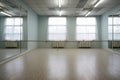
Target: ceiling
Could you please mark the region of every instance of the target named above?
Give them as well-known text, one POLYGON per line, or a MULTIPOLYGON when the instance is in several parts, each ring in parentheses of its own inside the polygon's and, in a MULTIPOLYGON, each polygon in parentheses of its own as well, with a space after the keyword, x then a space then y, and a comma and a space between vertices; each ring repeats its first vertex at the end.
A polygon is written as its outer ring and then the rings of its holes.
POLYGON ((59 15, 59 12, 61 9, 62 13, 61 12, 62 16, 84 16, 90 11, 91 13, 87 16, 95 16, 100 15, 104 13, 112 7, 116 5, 119 5, 120 4, 120 0, 102 0, 102 2, 96 7, 93 6, 100 0, 61 0, 61 7, 59 7, 59 0, 23 0, 26 4, 30 6, 38 15, 42 15, 55 16, 59 15))
POLYGON ((15 0, 0 0, 0 12, 0 16, 7 16, 1 13, 2 12, 4 12, 12 16, 22 16, 26 15, 26 11, 22 6, 21 8, 20 4, 17 4, 19 3, 15 0))

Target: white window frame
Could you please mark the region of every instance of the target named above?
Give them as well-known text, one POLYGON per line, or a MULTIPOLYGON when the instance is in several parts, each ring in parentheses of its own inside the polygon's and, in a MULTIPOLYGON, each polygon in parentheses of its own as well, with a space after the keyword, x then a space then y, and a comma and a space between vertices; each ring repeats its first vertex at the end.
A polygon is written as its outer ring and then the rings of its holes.
POLYGON ((84 41, 82 40, 87 41, 97 40, 97 29, 96 31, 97 26, 97 22, 95 17, 77 17, 76 20, 76 40, 79 41, 84 41), (82 33, 81 31, 81 33, 77 33, 78 26, 85 26, 83 27, 91 26, 95 26, 95 33, 89 33, 91 32, 86 33, 82 33), (95 25, 93 25, 87 24, 87 21, 86 24, 85 24, 81 25, 77 24, 77 19, 79 18, 85 18, 83 19, 91 18, 95 18, 95 25), (80 34, 85 34, 88 35, 86 34, 90 35, 88 34, 94 34, 95 35, 95 39, 77 39, 77 35, 80 34))
POLYGON ((48 22, 48 28, 47 39, 50 41, 65 41, 67 38, 67 18, 65 17, 49 17, 48 22), (65 27, 65 33, 55 33, 57 34, 53 33, 49 33, 50 27, 50 26, 57 27, 61 28, 60 27, 60 26, 63 27, 61 26, 65 27), (57 25, 53 24, 50 24, 49 21, 51 18, 64 18, 65 19, 65 23, 63 24, 55 24, 57 25), (51 34, 56 34, 54 35, 59 34, 64 34, 65 36, 64 35, 65 39, 60 39, 62 40, 58 39, 54 39, 56 38, 50 39, 49 36, 51 34))
POLYGON ((118 39, 116 39, 114 35, 117 34, 119 34, 120 36, 120 31, 119 33, 115 32, 113 31, 115 30, 112 30, 113 29, 116 29, 113 27, 118 26, 120 27, 120 23, 115 24, 114 22, 114 18, 120 18, 119 16, 111 16, 113 17, 108 17, 108 40, 114 40, 112 39, 116 40, 120 40, 120 38, 118 39), (111 23, 109 23, 109 19, 111 18, 111 23), (110 25, 112 28, 111 28, 111 32, 110 30, 109 32, 110 25), (111 38, 110 36, 111 33, 111 38))
POLYGON ((13 41, 22 40, 23 38, 23 18, 19 17, 13 17, 11 18, 5 18, 5 23, 4 27, 5 25, 4 32, 4 37, 5 35, 4 39, 6 40, 13 41), (12 19, 13 20, 13 24, 7 24, 7 21, 6 23, 7 19, 12 19), (6 29, 7 28, 12 28, 13 32, 12 30, 12 33, 7 32, 6 29), (15 21, 15 19, 18 19, 16 18, 20 19, 20 24, 16 24, 15 21), (20 30, 20 32, 19 33, 15 32, 15 28, 19 28, 20 30), (13 36, 9 39, 8 40, 6 36, 8 35, 12 35, 13 36), (16 38, 15 35, 19 35, 21 37, 18 39, 14 39, 16 38))

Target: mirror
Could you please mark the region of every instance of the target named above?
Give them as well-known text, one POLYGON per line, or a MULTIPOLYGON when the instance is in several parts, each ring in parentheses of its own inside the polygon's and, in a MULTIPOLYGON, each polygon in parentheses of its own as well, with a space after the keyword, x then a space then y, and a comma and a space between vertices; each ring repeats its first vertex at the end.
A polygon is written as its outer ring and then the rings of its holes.
POLYGON ((26 43, 27 37, 27 11, 21 6, 15 1, 17 0, 1 0, 0 3, 0 61, 2 61, 9 58, 19 54, 26 50, 27 48, 27 41, 26 43))
POLYGON ((115 51, 116 51, 120 52, 120 12, 117 13, 112 15, 111 14, 108 18, 108 34, 109 44, 109 48, 115 51))
POLYGON ((20 46, 21 50, 20 48, 21 53, 27 50, 27 39, 28 41, 27 34, 27 12, 24 8, 20 7, 20 12, 21 10, 20 16, 22 19, 22 27, 21 34, 22 32, 21 39, 20 46))

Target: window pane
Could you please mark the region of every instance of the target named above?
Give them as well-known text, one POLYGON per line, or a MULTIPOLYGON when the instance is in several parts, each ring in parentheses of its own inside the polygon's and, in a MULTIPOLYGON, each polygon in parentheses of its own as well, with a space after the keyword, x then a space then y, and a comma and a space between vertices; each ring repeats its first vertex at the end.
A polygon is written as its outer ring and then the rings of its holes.
POLYGON ((88 40, 95 40, 96 39, 96 35, 94 34, 88 34, 88 40))
POLYGON ((79 34, 75 37, 77 37, 77 40, 95 40, 96 38, 95 34, 79 34))
POLYGON ((76 39, 79 40, 95 40, 96 38, 96 19, 93 17, 78 17, 77 20, 76 25, 77 23, 76 34, 76 39))
POLYGON ((14 29, 14 33, 22 33, 23 29, 22 31, 22 27, 15 27, 14 29))
POLYGON ((58 33, 66 33, 66 27, 64 26, 58 26, 57 30, 55 31, 58 33))
POLYGON ((57 26, 56 33, 66 33, 66 27, 64 26, 65 27, 60 26, 58 28, 57 26))
POLYGON ((65 40, 66 38, 66 18, 64 17, 50 17, 49 20, 48 25, 49 23, 48 28, 48 39, 51 40, 65 40))
POLYGON ((76 28, 77 30, 76 29, 77 33, 87 33, 86 30, 86 28, 81 26, 79 26, 76 28))
POLYGON ((22 23, 23 25, 23 19, 18 17, 16 18, 6 18, 5 26, 6 24, 4 32, 5 34, 5 40, 20 40, 20 37, 23 35, 21 35, 23 32, 23 28, 22 23))
POLYGON ((120 33, 120 26, 114 26, 114 33, 120 33))
POLYGON ((95 28, 95 26, 77 26, 76 30, 77 28, 76 32, 77 30, 77 33, 96 33, 95 28))
POLYGON ((15 25, 22 25, 23 23, 23 22, 22 18, 15 18, 15 25))
POLYGON ((56 38, 54 34, 49 34, 48 37, 49 40, 57 40, 54 38, 56 38))
POLYGON ((87 40, 87 34, 77 34, 77 40, 87 40))
POLYGON ((66 33, 66 27, 64 26, 49 26, 49 31, 47 32, 52 33, 66 33))
POLYGON ((90 33, 96 33, 96 31, 95 26, 87 26, 87 32, 90 33))
POLYGON ((114 40, 120 40, 120 34, 114 34, 114 40))
POLYGON ((112 26, 109 26, 108 31, 109 33, 113 33, 111 32, 116 33, 120 33, 120 26, 113 26, 113 29, 112 26))
POLYGON ((5 33, 13 33, 13 27, 6 27, 5 29, 5 33))
POLYGON ((120 17, 116 17, 112 18, 114 19, 114 24, 116 25, 120 24, 120 17))
POLYGON ((115 25, 119 25, 120 23, 120 17, 109 17, 108 20, 108 24, 110 25, 114 24, 115 25), (112 22, 112 20, 113 20, 113 21, 112 22))
POLYGON ((111 25, 112 25, 112 17, 109 17, 108 20, 108 24, 111 25))
POLYGON ((62 17, 50 17, 49 20, 49 25, 66 25, 66 18, 62 17))
POLYGON ((56 33, 56 26, 49 26, 48 33, 56 33))
POLYGON ((5 36, 5 40, 13 40, 13 34, 6 34, 5 36))
POLYGON ((14 25, 14 19, 12 18, 7 18, 6 21, 6 23, 4 24, 9 25, 14 25))
POLYGON ((120 40, 120 34, 119 36, 120 30, 120 17, 109 17, 109 19, 108 17, 109 21, 108 25, 109 23, 108 28, 108 39, 111 40, 112 40, 112 37, 114 37, 114 40, 120 40), (113 31, 113 35, 109 33, 112 33, 113 31), (113 24, 112 22, 113 19, 113 24), (113 26, 110 26, 111 25, 113 26))
POLYGON ((108 33, 112 33, 113 31, 112 30, 112 26, 108 26, 108 33))
POLYGON ((21 37, 20 34, 14 34, 14 40, 20 40, 21 37))
POLYGON ((112 33, 109 33, 108 38, 110 40, 112 40, 112 33))
POLYGON ((77 25, 96 25, 96 19, 91 17, 83 18, 85 17, 81 17, 77 18, 77 25))
POLYGON ((66 38, 65 34, 49 34, 49 40, 65 40, 66 38))

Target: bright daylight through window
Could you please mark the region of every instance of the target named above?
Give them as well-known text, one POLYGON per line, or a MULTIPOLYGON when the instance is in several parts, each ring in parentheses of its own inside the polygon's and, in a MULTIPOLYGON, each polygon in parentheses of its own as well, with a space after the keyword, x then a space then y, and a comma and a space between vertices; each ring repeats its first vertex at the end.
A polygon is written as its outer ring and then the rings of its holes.
POLYGON ((77 21, 76 24, 76 40, 95 40, 96 38, 96 18, 92 17, 78 17, 76 21, 77 21))
POLYGON ((18 17, 16 18, 6 18, 5 23, 4 36, 5 34, 5 40, 21 40, 22 39, 23 27, 23 19, 18 17))
POLYGON ((65 17, 51 17, 49 18, 48 27, 48 40, 61 41, 59 40, 63 41, 61 40, 66 40, 66 31, 67 33, 66 29, 67 25, 66 27, 67 24, 66 19, 65 17))

